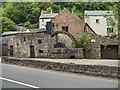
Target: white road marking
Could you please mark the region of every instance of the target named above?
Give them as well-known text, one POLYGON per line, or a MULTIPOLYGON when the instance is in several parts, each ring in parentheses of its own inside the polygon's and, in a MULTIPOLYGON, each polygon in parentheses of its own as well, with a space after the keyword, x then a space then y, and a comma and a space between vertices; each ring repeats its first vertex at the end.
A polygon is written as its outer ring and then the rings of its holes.
POLYGON ((1 77, 0 78, 0 79, 14 83, 22 85, 33 88, 39 88, 39 87, 28 84, 16 81, 9 79, 1 77))

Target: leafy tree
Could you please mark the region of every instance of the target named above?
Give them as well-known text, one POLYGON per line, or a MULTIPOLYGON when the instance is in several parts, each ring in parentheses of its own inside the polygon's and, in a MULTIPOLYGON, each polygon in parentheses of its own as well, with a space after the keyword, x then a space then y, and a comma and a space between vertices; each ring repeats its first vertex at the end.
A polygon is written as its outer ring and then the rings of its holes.
POLYGON ((88 42, 91 38, 90 35, 88 35, 84 33, 83 33, 79 39, 76 39, 77 45, 76 44, 77 48, 82 48, 86 49, 88 46, 88 42))
POLYGON ((88 43, 91 38, 90 35, 88 35, 84 33, 83 33, 79 39, 76 39, 76 48, 83 48, 84 50, 85 58, 86 56, 86 50, 88 47, 89 43, 88 43))
POLYGON ((26 21, 24 25, 27 29, 31 23, 28 21, 27 22, 26 21))
POLYGON ((4 17, 10 18, 12 20, 17 24, 20 23, 25 22, 26 19, 25 18, 24 5, 27 3, 19 3, 13 2, 15 3, 10 2, 9 1, 4 9, 4 13, 1 15, 4 17))
POLYGON ((15 31, 16 30, 15 25, 15 23, 11 20, 6 17, 2 17, 2 32, 7 31, 15 31))

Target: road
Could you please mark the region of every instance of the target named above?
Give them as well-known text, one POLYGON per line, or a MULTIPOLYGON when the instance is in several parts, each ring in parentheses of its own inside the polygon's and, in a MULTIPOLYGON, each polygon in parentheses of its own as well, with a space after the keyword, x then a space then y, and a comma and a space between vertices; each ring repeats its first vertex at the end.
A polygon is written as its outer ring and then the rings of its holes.
POLYGON ((2 64, 2 76, 0 76, 0 80, 2 80, 2 88, 118 88, 118 81, 113 79, 109 79, 93 77, 89 76, 81 75, 70 74, 59 72, 44 70, 31 68, 19 66, 4 64, 2 64))

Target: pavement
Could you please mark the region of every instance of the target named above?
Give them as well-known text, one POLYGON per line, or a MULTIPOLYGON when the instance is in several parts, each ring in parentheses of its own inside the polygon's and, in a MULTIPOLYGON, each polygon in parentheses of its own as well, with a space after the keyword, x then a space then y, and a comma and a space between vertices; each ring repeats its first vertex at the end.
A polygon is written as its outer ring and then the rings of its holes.
MULTIPOLYGON (((60 63, 74 63, 74 64, 81 64, 81 65, 103 65, 103 66, 117 66, 118 67, 119 66, 118 64, 119 64, 119 60, 113 60, 113 59, 49 59, 47 58, 46 60, 45 58, 18 58, 18 59, 21 59, 21 60, 37 60, 38 61, 60 62, 60 63)), ((14 57, 9 57, 9 58, 14 58, 14 57)), ((16 59, 17 59, 17 58, 16 59)))
POLYGON ((114 79, 110 79, 91 77, 82 75, 66 74, 68 73, 55 72, 46 70, 46 71, 39 69, 25 67, 13 65, 4 64, 0 64, 0 67, 2 67, 2 75, 0 75, 0 81, 2 81, 2 88, 118 88, 118 80, 114 79))

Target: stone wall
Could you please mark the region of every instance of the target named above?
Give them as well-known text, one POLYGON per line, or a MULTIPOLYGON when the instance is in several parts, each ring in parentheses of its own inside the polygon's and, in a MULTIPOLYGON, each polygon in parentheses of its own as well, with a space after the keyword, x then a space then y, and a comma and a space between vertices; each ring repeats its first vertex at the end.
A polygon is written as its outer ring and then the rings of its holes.
POLYGON ((50 58, 64 58, 62 59, 73 58, 73 59, 76 58, 80 58, 78 59, 84 58, 83 51, 83 49, 81 48, 54 48, 50 53, 50 58))
POLYGON ((22 60, 24 59, 16 58, 2 57, 2 63, 11 64, 22 66, 24 66, 38 68, 46 69, 51 70, 61 71, 74 73, 81 74, 93 75, 97 76, 108 77, 116 78, 120 78, 120 74, 119 76, 120 70, 119 72, 120 67, 114 66, 108 66, 92 65, 85 65, 81 64, 67 63, 53 62, 47 61, 33 60, 35 59, 30 60, 26 58, 27 59, 22 60))

